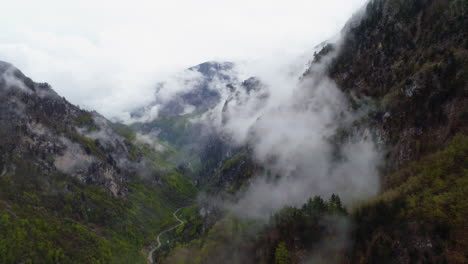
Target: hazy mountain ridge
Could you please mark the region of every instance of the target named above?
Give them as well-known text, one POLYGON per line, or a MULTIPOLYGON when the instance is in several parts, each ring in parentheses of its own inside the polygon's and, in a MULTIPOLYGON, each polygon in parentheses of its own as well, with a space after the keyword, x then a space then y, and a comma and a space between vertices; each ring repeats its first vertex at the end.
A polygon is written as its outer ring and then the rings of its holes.
MULTIPOLYGON (((466 250, 466 229, 462 219, 468 217, 466 193, 467 145, 466 106, 468 81, 466 43, 467 11, 466 1, 417 1, 378 0, 369 2, 363 15, 346 25, 344 38, 341 43, 326 45, 312 60, 311 66, 303 75, 303 80, 318 72, 313 65, 328 59, 326 71, 346 93, 353 107, 367 106, 368 110, 363 116, 341 130, 334 139, 339 145, 348 140, 355 132, 367 127, 366 136, 375 135, 384 148, 384 163, 381 169, 383 193, 351 208, 349 217, 344 217, 350 226, 344 223, 334 226, 334 217, 328 214, 322 215, 320 210, 330 207, 317 200, 306 204, 301 209, 285 208, 279 217, 272 217, 267 228, 257 230, 254 223, 245 222, 233 216, 223 218, 199 238, 173 252, 166 263, 215 263, 221 259, 234 263, 312 263, 316 262, 333 263, 464 263, 468 257, 466 250), (310 233, 317 239, 313 242, 303 233, 310 233), (311 213, 306 213, 309 205, 314 208, 311 213), (308 222, 309 217, 319 222, 308 222)), ((253 175, 240 165, 251 163, 252 157, 230 159, 216 175, 220 178, 224 175, 233 188, 221 185, 220 189, 228 193, 242 192, 246 175, 253 175)))
POLYGON ((384 132, 387 145, 391 147, 388 161, 390 170, 396 169, 407 162, 439 149, 445 145, 456 133, 466 131, 466 110, 467 96, 466 92, 467 60, 467 34, 465 29, 468 25, 466 11, 468 7, 466 1, 420 1, 413 0, 404 2, 398 1, 371 1, 366 9, 366 15, 359 26, 352 28, 343 41, 341 53, 330 66, 329 72, 343 90, 348 91, 359 97, 368 97, 379 101, 373 124, 384 132), (420 144, 431 140, 433 144, 420 144))
POLYGON ((366 13, 359 26, 352 28, 342 44, 342 51, 329 68, 330 74, 343 89, 359 97, 369 97, 379 102, 367 122, 380 131, 387 148, 382 174, 383 194, 353 212, 357 227, 353 234, 352 260, 371 262, 385 260, 389 262, 408 263, 420 262, 433 263, 464 263, 468 256, 466 250, 460 249, 467 246, 465 225, 455 219, 468 217, 467 200, 460 197, 466 191, 467 165, 467 110, 468 61, 466 29, 468 25, 466 1, 426 1, 422 0, 402 1, 379 0, 368 3, 366 13), (445 218, 446 213, 452 215, 452 219, 445 218), (439 216, 433 215, 434 211, 441 212, 439 216))
POLYGON ((165 225, 165 219, 171 219, 174 207, 188 203, 195 193, 192 183, 164 160, 164 153, 154 148, 156 141, 148 142, 142 139, 126 126, 112 123, 97 113, 85 111, 71 104, 54 92, 48 84, 34 82, 9 63, 0 62, 0 205, 0 263, 38 262, 45 263, 138 263, 145 263, 145 257, 139 251, 154 240, 153 234, 165 225))
POLYGON ((157 107, 157 116, 170 116, 183 114, 187 111, 204 111, 218 104, 221 99, 221 94, 222 90, 228 87, 217 87, 213 85, 216 81, 226 84, 239 82, 234 77, 233 73, 235 65, 231 62, 212 62, 206 62, 189 68, 175 77, 174 75, 175 80, 169 80, 165 82, 161 82, 156 85, 154 96, 154 102, 140 109, 133 111, 132 118, 140 118, 145 116, 148 112, 157 107), (181 90, 172 95, 168 99, 161 95, 161 90, 173 88, 174 85, 179 86, 175 90, 181 90), (185 109, 189 107, 192 109, 185 109))
POLYGON ((468 175, 467 97, 468 71, 466 0, 373 0, 344 27, 342 41, 321 44, 322 49, 312 57, 308 68, 291 88, 293 100, 263 112, 266 103, 275 95, 259 78, 253 77, 243 80, 230 71, 236 66, 231 63, 208 62, 188 69, 186 78, 181 79, 182 90, 167 97, 157 95, 167 84, 160 84, 153 104, 133 112, 134 124, 129 126, 109 122, 97 113, 81 110, 56 94, 47 84, 35 83, 10 64, 0 63, 0 263, 34 262, 65 263, 144 263, 144 253, 159 232, 172 224, 172 213, 177 207, 190 205, 197 191, 203 191, 196 206, 183 209, 186 223, 167 235, 167 240, 154 256, 159 263, 464 263, 467 259, 468 175), (245 140, 235 140, 231 128, 244 122, 250 125, 245 131, 245 140), (244 115, 254 120, 238 119, 237 114, 244 115))
POLYGON ((228 122, 227 112, 237 110, 229 104, 234 101, 248 102, 251 97, 260 102, 268 97, 268 91, 263 83, 254 76, 242 81, 236 70, 236 64, 229 62, 216 62, 212 61, 188 68, 181 76, 176 76, 182 91, 171 95, 165 100, 159 98, 162 89, 166 89, 165 85, 169 84, 161 83, 155 91, 155 102, 135 111, 132 127, 144 134, 151 135, 179 149, 176 156, 171 159, 175 165, 194 177, 199 186, 209 184, 209 180, 224 163, 239 151, 239 146, 223 133, 212 126, 206 119, 219 116, 222 123, 228 122), (157 115, 146 121, 145 116, 150 116, 153 108, 157 108, 157 115))
MULTIPOLYGON (((138 154, 134 158, 130 152, 131 143, 112 131, 107 120, 98 114, 85 111, 69 103, 65 99, 60 97, 47 84, 34 83, 17 69, 9 64, 2 74, 1 98, 2 102, 2 133, 6 133, 2 138, 3 158, 11 160, 8 164, 16 157, 28 157, 44 170, 52 172, 57 171, 72 175, 83 182, 92 183, 107 188, 115 195, 125 195, 125 180, 137 166, 138 154)), ((14 174, 14 167, 4 167, 4 173, 14 174)))

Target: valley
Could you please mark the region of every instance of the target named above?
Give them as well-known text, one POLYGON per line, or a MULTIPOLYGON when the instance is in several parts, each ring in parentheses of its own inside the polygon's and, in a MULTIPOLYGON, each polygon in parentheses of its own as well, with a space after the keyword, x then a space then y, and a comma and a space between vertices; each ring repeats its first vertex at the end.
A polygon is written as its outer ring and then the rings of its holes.
POLYGON ((147 257, 148 261, 148 263, 153 263, 153 256, 154 252, 160 248, 162 244, 161 243, 160 239, 161 235, 174 229, 184 224, 184 221, 183 221, 177 217, 177 213, 183 208, 178 208, 173 214, 173 215, 176 221, 177 219, 178 224, 171 227, 161 232, 157 235, 157 245, 150 250, 147 257))
POLYGON ((288 67, 279 65, 245 68, 242 63, 210 61, 188 68, 172 79, 155 83, 153 97, 146 105, 135 107, 126 119, 108 118, 95 111, 82 109, 57 93, 49 84, 36 82, 10 63, 0 61, 0 263, 222 263, 231 264, 268 263, 283 264, 316 263, 466 263, 468 259, 468 125, 468 37, 467 0, 371 0, 351 18, 337 37, 317 46, 307 59, 288 67))

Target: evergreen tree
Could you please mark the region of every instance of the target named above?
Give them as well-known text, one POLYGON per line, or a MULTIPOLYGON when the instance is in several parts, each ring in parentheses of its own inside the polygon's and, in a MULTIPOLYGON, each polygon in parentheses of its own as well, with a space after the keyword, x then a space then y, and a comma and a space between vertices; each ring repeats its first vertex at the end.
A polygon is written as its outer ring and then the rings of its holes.
POLYGON ((275 264, 288 264, 289 262, 289 253, 286 247, 285 242, 280 242, 282 243, 279 243, 275 251, 275 264))

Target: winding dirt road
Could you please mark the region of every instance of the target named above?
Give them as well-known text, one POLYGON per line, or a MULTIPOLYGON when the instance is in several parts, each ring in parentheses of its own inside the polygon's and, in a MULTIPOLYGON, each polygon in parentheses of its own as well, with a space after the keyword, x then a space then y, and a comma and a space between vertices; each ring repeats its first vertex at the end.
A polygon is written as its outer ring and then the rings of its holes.
POLYGON ((173 214, 174 217, 179 223, 176 225, 164 230, 158 234, 157 239, 157 245, 153 248, 152 248, 148 254, 147 259, 149 264, 153 264, 153 254, 156 250, 160 248, 162 244, 160 240, 161 235, 174 229, 184 224, 184 223, 185 222, 178 218, 177 214, 179 210, 183 209, 185 207, 180 207, 182 208, 178 208, 173 214))

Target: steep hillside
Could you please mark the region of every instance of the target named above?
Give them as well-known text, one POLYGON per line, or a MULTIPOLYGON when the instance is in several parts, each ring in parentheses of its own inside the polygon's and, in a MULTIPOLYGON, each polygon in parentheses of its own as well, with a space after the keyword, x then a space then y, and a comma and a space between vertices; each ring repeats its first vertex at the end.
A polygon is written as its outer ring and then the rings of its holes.
POLYGON ((350 28, 341 46, 340 53, 329 67, 330 75, 335 79, 342 89, 359 97, 366 96, 378 100, 379 106, 374 116, 373 124, 381 129, 390 149, 387 161, 389 170, 392 171, 409 161, 417 159, 424 155, 443 148, 457 132, 466 133, 467 106, 468 52, 468 34, 466 30, 468 23, 466 12, 468 5, 467 1, 439 1, 419 0, 401 1, 391 0, 383 1, 379 0, 370 2, 366 9, 366 14, 358 26, 350 28))
POLYGON ((159 84, 155 92, 155 100, 147 106, 139 109, 133 113, 136 122, 130 126, 137 131, 166 143, 175 149, 174 154, 169 160, 177 167, 191 175, 199 187, 209 185, 210 178, 228 160, 240 151, 240 147, 232 142, 230 138, 214 127, 210 119, 215 118, 212 112, 223 112, 222 120, 216 120, 224 124, 228 118, 227 111, 237 111, 230 106, 234 101, 248 101, 249 97, 264 99, 268 97, 268 93, 260 80, 254 77, 241 81, 233 63, 227 62, 206 62, 187 69, 182 76, 174 77, 180 87, 172 87, 174 80, 159 84), (182 90, 165 99, 163 90, 173 88, 182 90), (151 116, 154 110, 158 113, 156 117, 145 120, 144 116, 151 116))
MULTIPOLYGON (((219 212, 213 211, 217 220, 209 230, 199 228, 199 238, 174 250, 164 263, 217 263, 224 259, 228 263, 466 263, 468 256, 467 246, 468 188, 467 110, 468 72, 467 34, 468 22, 466 11, 468 7, 467 1, 395 0, 375 0, 368 3, 362 16, 354 17, 343 30, 344 38, 337 44, 326 45, 311 61, 311 67, 301 77, 306 80, 316 73, 316 65, 326 63, 326 72, 346 94, 354 108, 366 107, 367 111, 356 121, 339 129, 333 140, 337 148, 358 129, 367 128, 379 141, 384 157, 380 170, 382 194, 344 209, 338 196, 332 196, 327 204, 318 196, 299 208, 289 207, 269 218, 268 224, 240 219, 226 211, 221 218, 219 212)), ((233 194, 234 200, 260 170, 261 166, 248 152, 242 152, 222 165, 211 178, 213 192, 233 194)))
POLYGON ((278 78, 279 87, 269 87, 257 78, 239 79, 232 63, 207 62, 188 69, 182 77, 158 84, 155 101, 131 114, 138 121, 129 126, 111 122, 97 113, 80 109, 55 93, 48 84, 34 82, 9 63, 0 62, 0 263, 145 263, 148 251, 159 244, 153 256, 157 263, 421 263, 468 263, 468 125, 468 21, 466 0, 372 0, 344 27, 340 41, 321 44, 303 73, 292 74, 296 80, 278 78), (177 92, 167 97, 162 90, 172 86, 177 92), (172 229, 175 217, 179 221, 185 221, 172 229))
POLYGON ((192 183, 164 160, 161 153, 155 150, 152 145, 138 140, 134 132, 124 126, 113 124, 97 113, 81 110, 56 94, 47 83, 35 83, 12 65, 0 61, 0 257, 0 263, 145 263, 145 256, 139 251, 155 239, 154 234, 172 221, 172 211, 179 206, 189 203, 196 191, 192 183))
POLYGON ((353 235, 354 243, 351 261, 370 263, 383 260, 389 263, 465 263, 468 257, 466 225, 462 219, 468 218, 468 207, 466 183, 468 165, 467 160, 468 74, 467 1, 377 0, 370 2, 366 9, 366 15, 358 26, 351 28, 343 42, 341 51, 329 68, 330 74, 343 89, 359 97, 370 97, 379 103, 369 122, 380 130, 388 147, 383 174, 383 185, 384 193, 353 212, 357 227, 353 235))
POLYGON ((230 62, 204 62, 204 63, 191 67, 178 75, 173 77, 173 79, 158 83, 156 86, 154 98, 153 102, 144 107, 134 111, 132 114, 134 118, 136 118, 147 115, 147 112, 154 108, 157 109, 158 116, 169 116, 182 115, 187 112, 187 109, 191 109, 191 111, 204 111, 217 105, 222 99, 222 94, 228 89, 227 84, 238 82, 234 69, 235 65, 230 62), (167 90, 172 93, 171 89, 178 91, 169 98, 164 98, 163 90, 167 90))

